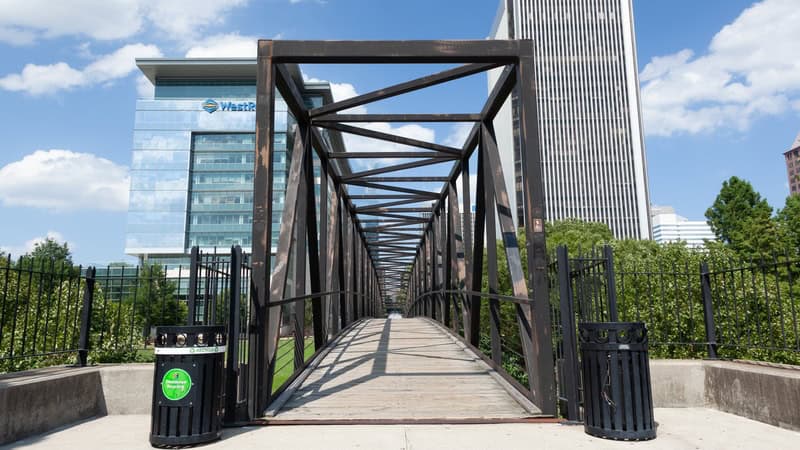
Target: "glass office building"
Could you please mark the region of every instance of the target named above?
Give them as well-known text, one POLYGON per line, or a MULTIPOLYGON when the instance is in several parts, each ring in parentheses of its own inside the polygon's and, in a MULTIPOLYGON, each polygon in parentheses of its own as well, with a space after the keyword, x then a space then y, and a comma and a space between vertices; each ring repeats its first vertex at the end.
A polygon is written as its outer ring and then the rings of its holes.
MULTIPOLYGON (((256 59, 137 59, 138 66, 155 87, 153 98, 139 99, 136 104, 129 208, 126 235, 126 253, 146 261, 173 265, 186 262, 189 249, 198 245, 202 250, 226 252, 232 245, 241 245, 246 252, 251 251, 255 133, 256 59)), ((283 101, 278 97, 275 106, 273 248, 277 243, 286 187, 286 178, 291 155, 287 130, 292 120, 283 101)), ((307 106, 317 106, 332 101, 329 85, 325 83, 303 83, 299 68, 291 70, 295 82, 302 87, 307 106)))

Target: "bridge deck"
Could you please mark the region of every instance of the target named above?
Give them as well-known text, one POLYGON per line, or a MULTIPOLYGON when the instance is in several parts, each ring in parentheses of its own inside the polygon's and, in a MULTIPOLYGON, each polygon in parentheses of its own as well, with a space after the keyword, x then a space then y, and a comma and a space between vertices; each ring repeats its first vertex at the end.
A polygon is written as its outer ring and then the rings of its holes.
POLYGON ((371 320, 360 323, 344 335, 278 411, 274 419, 297 420, 347 419, 375 420, 466 419, 515 419, 535 416, 514 399, 489 367, 434 324, 424 319, 371 320))

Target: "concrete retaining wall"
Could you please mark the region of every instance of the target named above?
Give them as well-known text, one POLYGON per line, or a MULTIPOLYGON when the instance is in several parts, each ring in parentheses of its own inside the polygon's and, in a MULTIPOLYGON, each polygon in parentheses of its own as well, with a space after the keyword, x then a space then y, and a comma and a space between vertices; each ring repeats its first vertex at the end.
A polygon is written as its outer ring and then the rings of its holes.
POLYGON ((708 407, 784 428, 800 431, 800 369, 792 366, 782 367, 757 363, 689 360, 651 360, 651 375, 654 407, 708 407))
POLYGON ((128 365, 82 368, 65 367, 40 369, 0 376, 0 445, 45 432, 76 422, 108 414, 149 414, 152 396, 153 364, 132 364, 128 365))
POLYGON ((731 362, 705 362, 705 375, 706 401, 713 408, 784 428, 800 431, 800 369, 790 369, 731 362))
POLYGON ((653 401, 655 407, 706 407, 705 390, 705 373, 703 361, 689 360, 650 360, 653 401))

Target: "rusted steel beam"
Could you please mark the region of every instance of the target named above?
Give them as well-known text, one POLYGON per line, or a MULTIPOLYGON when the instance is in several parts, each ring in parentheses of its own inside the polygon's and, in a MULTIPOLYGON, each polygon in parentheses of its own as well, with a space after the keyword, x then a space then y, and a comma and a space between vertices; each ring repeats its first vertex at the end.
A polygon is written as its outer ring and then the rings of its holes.
POLYGON ((253 286, 252 297, 252 309, 248 326, 250 344, 248 349, 247 404, 247 413, 250 418, 259 417, 267 407, 270 394, 271 378, 269 368, 272 362, 268 355, 274 354, 270 341, 267 328, 269 320, 273 321, 280 318, 270 314, 268 306, 270 285, 269 281, 272 226, 273 166, 275 87, 275 70, 273 62, 273 41, 261 41, 258 46, 257 74, 256 139, 254 173, 254 197, 252 231, 252 258, 251 262, 253 286))
MULTIPOLYGON (((473 226, 472 219, 470 183, 469 160, 466 159, 461 162, 461 175, 462 185, 461 192, 463 211, 465 219, 462 222, 463 259, 465 272, 464 285, 464 289, 472 289, 472 230, 473 226)), ((468 333, 467 330, 471 330, 473 325, 472 318, 472 306, 471 297, 464 295, 464 309, 467 316, 464 327, 464 338, 471 343, 471 335, 476 333, 468 333)))
POLYGON ((396 135, 334 122, 321 122, 316 125, 321 127, 361 136, 390 142, 418 148, 422 148, 452 155, 458 157, 462 156, 460 149, 448 146, 396 135))
MULTIPOLYGON (((267 375, 269 387, 269 393, 271 393, 271 385, 274 378, 274 365, 278 344, 281 307, 269 307, 269 303, 277 302, 283 299, 287 285, 289 257, 292 250, 295 233, 296 214, 299 209, 303 214, 305 206, 303 174, 306 152, 305 146, 306 132, 307 128, 298 123, 294 128, 295 139, 293 151, 295 156, 291 162, 285 198, 286 207, 283 211, 274 268, 270 284, 269 300, 267 305, 269 318, 266 325, 267 345, 267 353, 266 357, 268 362, 267 375)), ((299 222, 303 222, 305 218, 301 218, 299 222)))
POLYGON ((284 64, 276 64, 276 70, 275 85, 282 95, 282 97, 288 108, 298 121, 307 122, 308 112, 299 89, 294 82, 284 64))
POLYGON ((431 113, 427 114, 334 114, 319 116, 312 120, 314 124, 318 125, 324 122, 355 123, 375 123, 379 122, 394 123, 419 122, 479 122, 482 118, 480 114, 472 113, 431 113))
MULTIPOLYGON (((339 212, 339 194, 338 189, 334 188, 330 193, 330 207, 326 206, 327 212, 326 227, 321 229, 321 233, 325 233, 326 237, 324 247, 321 241, 321 248, 325 248, 325 288, 327 292, 332 292, 339 289, 338 278, 338 264, 339 260, 338 256, 339 248, 340 229, 339 212)), ((338 297, 328 296, 326 299, 326 317, 328 317, 328 335, 334 335, 338 333, 341 328, 338 297)))
POLYGON ((501 74, 492 90, 488 99, 481 113, 485 122, 491 122, 495 117, 497 113, 504 103, 516 84, 516 67, 512 65, 506 67, 501 74))
POLYGON ((416 158, 439 159, 444 161, 458 159, 461 157, 441 152, 378 152, 333 152, 328 154, 329 159, 374 159, 397 158, 401 158, 405 159, 416 158))
POLYGON ((434 192, 424 191, 421 190, 381 184, 377 183, 366 182, 362 180, 349 180, 344 182, 344 184, 360 186, 373 189, 392 191, 421 196, 434 200, 438 198, 438 194, 434 192))
POLYGON ((407 169, 420 167, 442 163, 442 160, 434 158, 417 161, 382 167, 378 168, 355 173, 342 177, 342 180, 347 181, 362 179, 369 176, 398 171, 407 169))
POLYGON ((341 101, 321 106, 310 111, 310 116, 313 117, 337 112, 407 93, 486 71, 502 65, 499 63, 489 63, 485 64, 468 64, 451 69, 384 88, 341 101))
POLYGON ((354 208, 356 213, 372 210, 381 210, 385 208, 416 203, 425 202, 430 200, 414 198, 399 200, 398 201, 382 203, 365 206, 358 207, 354 208))
MULTIPOLYGON (((475 239, 473 243, 472 259, 471 264, 472 270, 471 289, 474 293, 482 290, 483 280, 484 235, 495 237, 494 226, 494 214, 491 214, 492 227, 488 228, 486 201, 489 197, 486 192, 487 187, 485 172, 486 170, 482 148, 478 150, 476 191, 476 207, 474 223, 475 227, 475 239)), ((476 349, 479 345, 481 316, 481 297, 473 294, 470 299, 470 335, 467 339, 476 349)), ((493 246, 491 240, 486 247, 487 253, 492 251, 493 246)), ((492 259, 487 258, 487 266, 492 259)), ((491 268, 487 271, 491 274, 491 268)), ((489 290, 491 294, 491 284, 489 290)), ((495 354, 493 349, 493 358, 495 354)))
MULTIPOLYGON (((306 203, 306 216, 305 220, 308 257, 309 282, 312 295, 322 292, 322 282, 320 268, 320 249, 318 241, 318 234, 315 189, 315 179, 312 152, 312 140, 310 132, 306 130, 307 135, 304 140, 306 154, 304 175, 306 187, 305 197, 306 203)), ((312 321, 315 350, 323 347, 325 343, 324 322, 322 305, 323 297, 317 297, 312 300, 312 321)), ((328 197, 320 197, 320 203, 327 202, 328 197)), ((302 343, 305 349, 305 338, 302 343)))
POLYGON ((422 64, 443 63, 515 63, 519 56, 526 55, 533 56, 533 46, 531 41, 523 40, 419 40, 397 41, 307 41, 277 40, 273 42, 276 62, 332 64, 349 64, 418 63, 422 64))
POLYGON ((444 182, 449 181, 450 178, 445 176, 388 176, 384 177, 367 177, 360 179, 365 182, 380 183, 397 182, 444 182))
POLYGON ((424 198, 416 195, 404 194, 369 194, 365 195, 350 195, 350 200, 380 200, 401 199, 405 199, 421 201, 430 201, 430 198, 424 198))
MULTIPOLYGON (((504 180, 503 170, 493 131, 490 123, 483 123, 482 137, 485 144, 485 155, 491 168, 494 191, 494 199, 497 212, 514 296, 521 297, 529 296, 525 274, 522 269, 519 246, 513 221, 513 217, 504 180)), ((524 358, 529 379, 530 393, 531 400, 541 408, 537 401, 542 402, 541 392, 536 392, 539 374, 537 372, 537 357, 542 348, 534 348, 531 331, 534 320, 532 306, 517 305, 517 318, 524 358)))
MULTIPOLYGON (((458 203, 458 195, 455 180, 449 183, 448 196, 448 201, 450 216, 449 231, 449 235, 451 250, 451 265, 450 270, 454 273, 455 279, 455 289, 461 291, 466 290, 466 270, 464 245, 462 231, 462 223, 460 211, 458 203)), ((468 312, 468 306, 462 309, 463 313, 463 325, 465 336, 470 336, 470 324, 468 312)), ((460 303, 463 299, 460 297, 453 301, 460 303)))
POLYGON ((539 142, 535 77, 535 61, 530 55, 521 58, 517 66, 518 92, 519 99, 518 108, 521 155, 523 170, 523 195, 529 276, 534 302, 532 308, 533 321, 530 334, 532 342, 535 375, 532 379, 533 401, 546 414, 556 414, 556 400, 554 370, 551 341, 551 326, 549 310, 548 266, 544 224, 544 189, 542 180, 541 157, 539 142))

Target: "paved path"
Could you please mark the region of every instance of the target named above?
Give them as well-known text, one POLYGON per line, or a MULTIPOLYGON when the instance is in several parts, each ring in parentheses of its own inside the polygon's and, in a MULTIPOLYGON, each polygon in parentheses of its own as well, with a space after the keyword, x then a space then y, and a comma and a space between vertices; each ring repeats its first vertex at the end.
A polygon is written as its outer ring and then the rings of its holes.
POLYGON ((514 419, 535 416, 519 404, 498 380, 499 376, 487 365, 441 329, 424 318, 390 320, 382 319, 370 319, 351 329, 309 375, 278 412, 274 419, 296 420, 343 419, 514 419))
MULTIPOLYGON (((672 409, 656 408, 655 417, 659 423, 658 436, 655 440, 644 442, 617 442, 595 438, 584 434, 582 426, 569 426, 550 424, 451 425, 447 426, 421 425, 366 426, 362 425, 328 426, 280 426, 254 427, 224 430, 222 440, 198 449, 239 449, 244 450, 269 448, 313 450, 364 449, 451 449, 466 450, 477 449, 530 450, 535 448, 550 449, 619 449, 642 450, 662 449, 666 450, 685 449, 723 450, 794 449, 800 448, 800 433, 794 432, 718 411, 699 408, 680 408, 672 409)), ((151 449, 148 440, 150 418, 146 415, 110 416, 84 423, 50 434, 19 441, 9 448, 52 450, 70 449, 97 450, 115 449, 146 450, 151 449)))

